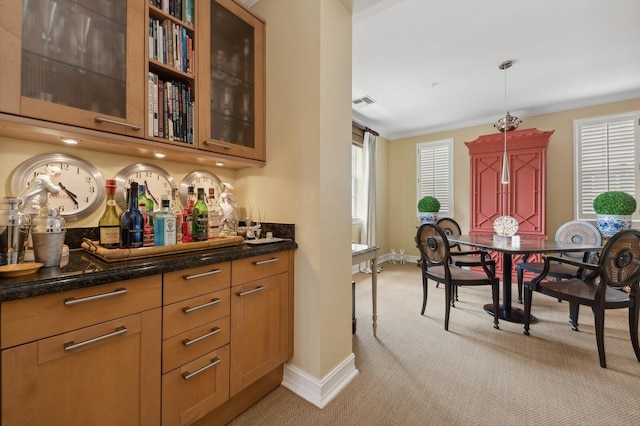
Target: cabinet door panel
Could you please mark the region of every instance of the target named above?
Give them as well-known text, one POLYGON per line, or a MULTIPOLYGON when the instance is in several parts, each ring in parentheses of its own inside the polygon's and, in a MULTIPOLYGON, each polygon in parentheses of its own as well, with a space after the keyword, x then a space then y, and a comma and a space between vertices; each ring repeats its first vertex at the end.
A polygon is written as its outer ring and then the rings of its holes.
POLYGON ((159 423, 160 401, 160 308, 154 310, 111 321, 2 351, 2 424, 13 425, 97 425, 130 424, 155 425, 159 423), (124 327, 126 332, 66 351, 64 347, 72 342, 76 344, 107 335, 124 327))
POLYGON ((284 362, 288 356, 288 302, 288 273, 283 273, 232 288, 231 321, 231 397, 284 362))

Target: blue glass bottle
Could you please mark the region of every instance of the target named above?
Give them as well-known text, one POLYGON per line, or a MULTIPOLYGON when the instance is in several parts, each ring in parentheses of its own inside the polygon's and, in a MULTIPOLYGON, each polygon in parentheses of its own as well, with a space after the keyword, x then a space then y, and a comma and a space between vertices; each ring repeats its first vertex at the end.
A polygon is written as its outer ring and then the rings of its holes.
POLYGON ((137 248, 143 246, 144 218, 138 207, 138 183, 132 182, 129 190, 128 207, 122 214, 120 218, 121 244, 121 248, 137 248))

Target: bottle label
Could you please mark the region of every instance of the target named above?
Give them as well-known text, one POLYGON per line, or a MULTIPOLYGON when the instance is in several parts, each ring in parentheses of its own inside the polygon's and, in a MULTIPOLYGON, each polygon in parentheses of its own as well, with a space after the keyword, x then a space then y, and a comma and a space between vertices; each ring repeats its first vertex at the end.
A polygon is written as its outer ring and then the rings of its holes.
POLYGON ((117 248, 120 244, 120 226, 103 226, 99 228, 100 236, 100 245, 107 248, 117 248))
POLYGON ((113 199, 108 199, 106 203, 108 207, 109 206, 116 206, 116 201, 113 199))
POLYGON ((209 227, 208 226, 208 216, 207 212, 202 213, 194 214, 194 220, 193 227, 194 231, 193 234, 194 240, 199 241, 206 241, 208 238, 209 227))
POLYGON ((171 245, 176 244, 177 239, 176 234, 177 230, 175 217, 164 217, 164 230, 163 234, 164 238, 164 245, 171 245))

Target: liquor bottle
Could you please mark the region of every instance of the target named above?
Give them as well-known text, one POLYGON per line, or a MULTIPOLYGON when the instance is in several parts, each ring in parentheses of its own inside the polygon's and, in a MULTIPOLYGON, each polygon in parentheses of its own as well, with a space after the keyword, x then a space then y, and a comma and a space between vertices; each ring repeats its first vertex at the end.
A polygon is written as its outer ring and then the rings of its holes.
POLYGON ((143 216, 143 246, 147 247, 154 246, 154 234, 153 227, 149 223, 149 219, 147 211, 147 204, 145 200, 139 199, 138 206, 139 210, 143 216))
POLYGON ((106 180, 106 206, 103 214, 99 221, 99 232, 100 246, 111 249, 120 247, 120 222, 119 215, 116 210, 115 194, 116 188, 116 181, 112 179, 106 180))
POLYGON ((192 217, 193 241, 204 241, 208 240, 209 224, 208 208, 204 200, 204 188, 198 188, 197 193, 198 193, 196 202, 193 209, 192 217))
POLYGON ((146 185, 139 185, 139 206, 141 202, 145 202, 146 220, 150 227, 153 228, 153 223, 154 203, 150 196, 148 198, 148 189, 146 185))
POLYGON ((192 217, 193 209, 195 204, 194 191, 194 187, 190 186, 188 188, 187 206, 183 210, 183 221, 182 228, 183 232, 182 243, 193 242, 192 225, 192 217))
POLYGON ((218 203, 215 197, 215 188, 209 188, 208 200, 207 203, 209 211, 209 229, 208 238, 215 238, 219 237, 220 233, 220 223, 221 217, 218 206, 218 203))
POLYGON ((168 194, 162 194, 161 209, 155 214, 154 225, 154 241, 156 246, 172 245, 176 244, 176 214, 170 210, 170 202, 168 194))
POLYGON ((136 182, 132 182, 129 191, 128 204, 128 208, 124 211, 120 217, 120 243, 122 248, 135 248, 142 247, 143 243, 144 219, 138 208, 138 185, 136 182))
POLYGON ((182 228, 183 218, 183 210, 178 193, 177 188, 173 187, 171 197, 170 209, 174 214, 176 218, 176 241, 181 243, 183 232, 182 228))

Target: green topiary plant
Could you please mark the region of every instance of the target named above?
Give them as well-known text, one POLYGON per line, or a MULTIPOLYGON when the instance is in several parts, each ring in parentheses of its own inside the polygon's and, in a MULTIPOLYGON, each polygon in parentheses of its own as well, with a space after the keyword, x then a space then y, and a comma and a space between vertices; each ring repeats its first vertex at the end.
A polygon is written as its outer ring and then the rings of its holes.
POLYGON ((636 202, 635 198, 626 192, 618 191, 608 191, 600 194, 593 200, 593 207, 596 214, 611 215, 632 215, 636 209, 636 202))
POLYGON ((439 212, 440 207, 440 203, 435 197, 431 196, 425 196, 419 200, 418 207, 418 212, 439 212))

